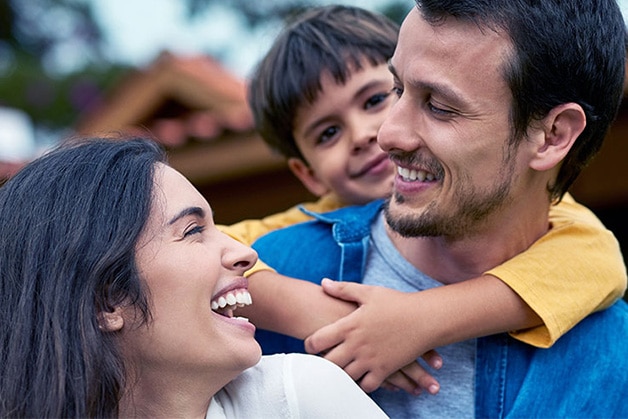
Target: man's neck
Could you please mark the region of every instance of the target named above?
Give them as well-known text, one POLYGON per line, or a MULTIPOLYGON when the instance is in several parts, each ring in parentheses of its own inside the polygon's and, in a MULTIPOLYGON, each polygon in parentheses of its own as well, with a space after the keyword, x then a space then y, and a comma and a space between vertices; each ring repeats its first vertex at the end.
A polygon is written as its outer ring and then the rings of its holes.
POLYGON ((408 261, 425 274, 445 284, 463 281, 480 276, 486 271, 495 267, 523 252, 549 230, 548 212, 550 208, 542 209, 532 213, 528 209, 524 216, 515 217, 511 211, 508 217, 497 214, 486 221, 478 233, 470 233, 463 237, 452 238, 443 236, 406 238, 402 237, 387 225, 387 232, 396 248, 408 261))

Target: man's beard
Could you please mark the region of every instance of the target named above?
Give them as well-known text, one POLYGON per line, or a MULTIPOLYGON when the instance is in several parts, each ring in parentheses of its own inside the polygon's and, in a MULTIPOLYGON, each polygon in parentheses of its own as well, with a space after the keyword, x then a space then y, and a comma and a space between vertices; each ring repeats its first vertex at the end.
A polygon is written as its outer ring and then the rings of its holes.
POLYGON ((436 200, 431 202, 418 214, 400 215, 394 213, 394 206, 391 210, 391 202, 401 205, 406 201, 403 195, 394 192, 384 206, 384 211, 387 222, 392 229, 404 237, 431 237, 442 236, 452 238, 462 238, 476 231, 479 225, 492 214, 512 199, 510 195, 514 175, 509 164, 512 160, 511 150, 506 150, 504 161, 496 182, 484 189, 479 190, 474 187, 468 179, 459 181, 454 196, 454 201, 448 204, 441 203, 440 208, 436 200), (443 208, 443 204, 449 207, 443 208))

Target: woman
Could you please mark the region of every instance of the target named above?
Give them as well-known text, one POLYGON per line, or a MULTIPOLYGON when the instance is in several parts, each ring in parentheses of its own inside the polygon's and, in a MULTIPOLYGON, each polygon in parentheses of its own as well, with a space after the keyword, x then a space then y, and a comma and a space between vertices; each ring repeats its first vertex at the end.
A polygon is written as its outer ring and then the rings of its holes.
POLYGON ((216 230, 208 203, 184 177, 166 164, 162 150, 151 141, 143 139, 110 140, 87 139, 60 147, 27 166, 0 189, 0 273, 1 316, 0 409, 1 417, 105 417, 126 416, 199 417, 384 416, 381 411, 340 369, 320 358, 303 355, 263 357, 254 336, 255 326, 233 314, 237 307, 251 304, 244 272, 256 261, 256 253, 216 230))

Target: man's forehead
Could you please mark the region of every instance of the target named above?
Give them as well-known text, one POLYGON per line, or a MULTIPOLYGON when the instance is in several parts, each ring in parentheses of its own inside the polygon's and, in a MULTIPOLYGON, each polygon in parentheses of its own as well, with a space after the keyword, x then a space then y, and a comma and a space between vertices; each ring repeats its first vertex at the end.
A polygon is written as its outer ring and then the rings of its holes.
POLYGON ((402 71, 402 64, 421 60, 427 57, 441 61, 449 58, 453 63, 467 61, 475 65, 485 62, 490 67, 494 68, 502 63, 510 56, 513 46, 509 36, 504 31, 497 31, 487 27, 483 28, 471 21, 462 20, 451 17, 432 23, 425 20, 416 6, 409 13, 401 26, 398 43, 393 55, 389 61, 389 68, 394 75, 399 76, 398 72, 402 71))

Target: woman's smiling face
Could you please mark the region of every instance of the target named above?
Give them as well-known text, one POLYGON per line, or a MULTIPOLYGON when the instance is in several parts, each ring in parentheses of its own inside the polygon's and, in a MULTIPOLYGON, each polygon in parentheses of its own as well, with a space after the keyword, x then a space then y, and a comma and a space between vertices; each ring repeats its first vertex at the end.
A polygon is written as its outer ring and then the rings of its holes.
POLYGON ((133 309, 124 309, 123 350, 131 358, 140 378, 155 373, 162 376, 190 375, 211 377, 212 382, 221 387, 245 369, 257 363, 262 352, 254 337, 255 327, 246 320, 232 317, 235 306, 249 304, 251 300, 247 290, 247 281, 243 274, 258 259, 254 251, 218 231, 213 222, 212 210, 204 198, 185 177, 175 170, 159 163, 155 171, 155 183, 151 215, 137 245, 136 262, 140 276, 147 289, 152 316, 147 323, 136 327, 133 309))

